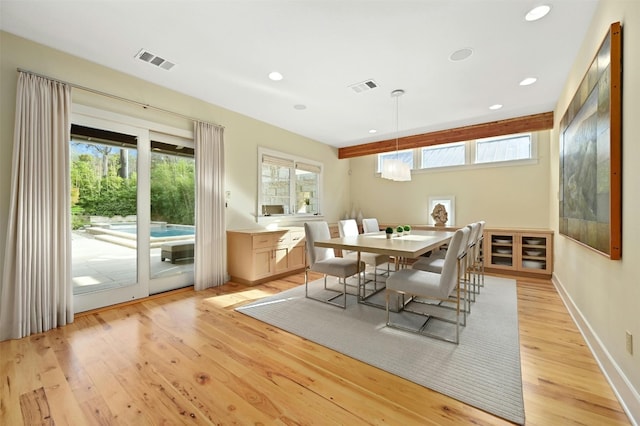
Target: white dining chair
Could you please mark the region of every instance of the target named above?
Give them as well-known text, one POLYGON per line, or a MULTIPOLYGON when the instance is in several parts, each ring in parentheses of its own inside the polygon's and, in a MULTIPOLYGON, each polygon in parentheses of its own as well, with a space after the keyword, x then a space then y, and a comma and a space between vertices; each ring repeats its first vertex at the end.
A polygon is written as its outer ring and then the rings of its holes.
MULTIPOLYGON (((467 226, 456 231, 449 244, 441 274, 414 269, 403 269, 394 273, 387 279, 386 288, 386 304, 387 326, 424 335, 458 344, 459 340, 461 322, 460 318, 461 310, 461 304, 464 295, 461 284, 463 263, 465 255, 466 242, 470 231, 467 226), (434 300, 440 302, 450 302, 450 296, 454 296, 455 308, 455 320, 434 314, 410 308, 411 303, 417 303, 419 299, 434 300), (390 310, 390 299, 393 294, 402 300, 398 303, 401 308, 397 316, 407 312, 427 317, 424 323, 419 329, 413 329, 391 321, 390 310), (451 338, 445 335, 432 333, 424 330, 431 318, 455 324, 455 336, 451 338), (406 301, 407 296, 410 300, 406 301)), ((436 309, 440 308, 436 304, 436 309)))
MULTIPOLYGON (((475 302, 476 287, 475 284, 475 277, 471 273, 472 254, 475 247, 475 239, 479 229, 480 224, 476 222, 465 226, 469 231, 466 238, 463 242, 464 250, 466 254, 461 271, 461 279, 460 283, 465 286, 464 296, 465 308, 466 313, 471 313, 471 302, 475 302)), ((427 258, 421 258, 412 265, 412 269, 416 269, 436 273, 441 273, 443 268, 446 254, 448 250, 440 250, 438 253, 427 258)), ((463 322, 466 324, 466 315, 463 322)))
MULTIPOLYGON (((361 261, 368 265, 373 267, 374 271, 374 291, 377 290, 377 267, 386 263, 387 265, 387 269, 386 274, 389 275, 390 268, 389 263, 389 256, 382 254, 364 252, 360 252, 360 257, 361 261)), ((338 223, 339 233, 340 237, 351 236, 356 236, 359 234, 358 225, 354 219, 349 219, 345 220, 340 220, 338 223)), ((348 258, 357 259, 358 252, 354 251, 342 250, 343 257, 348 258)))
POLYGON ((330 248, 323 248, 314 246, 316 241, 325 240, 329 240, 331 237, 327 222, 322 221, 304 223, 307 256, 308 260, 308 265, 305 269, 305 297, 344 308, 346 308, 347 296, 347 287, 346 278, 357 274, 365 269, 365 264, 361 261, 359 265, 356 259, 348 258, 335 257, 334 250, 330 248), (309 294, 308 270, 324 274, 324 289, 333 295, 327 298, 322 298, 309 294), (335 276, 342 279, 342 290, 337 290, 327 287, 327 275, 335 276), (334 301, 341 296, 343 297, 343 303, 341 304, 334 301))
POLYGON ((362 220, 363 232, 364 233, 371 233, 378 232, 380 231, 380 227, 377 219, 375 218, 366 218, 362 220))

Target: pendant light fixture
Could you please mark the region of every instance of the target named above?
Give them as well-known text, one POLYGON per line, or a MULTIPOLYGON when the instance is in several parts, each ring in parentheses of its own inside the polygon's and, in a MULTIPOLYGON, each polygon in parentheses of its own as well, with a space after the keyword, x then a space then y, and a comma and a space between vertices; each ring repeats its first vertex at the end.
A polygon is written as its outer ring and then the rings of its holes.
POLYGON ((398 145, 399 129, 399 97, 406 93, 401 89, 396 89, 391 92, 391 97, 395 98, 396 126, 396 154, 395 158, 391 158, 384 160, 382 167, 382 172, 381 174, 382 178, 389 179, 395 181, 411 181, 411 172, 409 164, 404 162, 399 159, 399 149, 398 145))

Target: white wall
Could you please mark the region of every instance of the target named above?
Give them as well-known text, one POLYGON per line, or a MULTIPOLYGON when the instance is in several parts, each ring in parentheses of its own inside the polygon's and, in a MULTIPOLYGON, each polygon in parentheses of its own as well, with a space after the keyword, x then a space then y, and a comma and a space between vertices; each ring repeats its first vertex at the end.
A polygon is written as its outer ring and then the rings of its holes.
MULTIPOLYGON (((637 396, 640 385, 640 275, 638 267, 640 256, 640 224, 637 213, 640 209, 640 197, 637 192, 640 187, 640 169, 637 161, 640 157, 640 145, 637 138, 640 133, 640 82, 638 71, 640 67, 640 1, 602 0, 599 6, 581 49, 575 61, 555 110, 555 123, 559 122, 599 47, 611 24, 619 20, 622 24, 623 44, 623 164, 622 183, 623 217, 622 260, 612 261, 556 233, 555 253, 556 257, 554 279, 561 291, 568 293, 570 307, 574 309, 578 321, 583 321, 587 337, 592 332, 591 343, 612 381, 626 400, 627 408, 634 413, 635 420, 640 422, 640 401, 637 396), (625 333, 628 329, 635 337, 634 356, 626 352, 625 333)), ((558 227, 558 151, 559 129, 557 123, 551 136, 552 156, 550 200, 550 222, 557 233, 558 227)))

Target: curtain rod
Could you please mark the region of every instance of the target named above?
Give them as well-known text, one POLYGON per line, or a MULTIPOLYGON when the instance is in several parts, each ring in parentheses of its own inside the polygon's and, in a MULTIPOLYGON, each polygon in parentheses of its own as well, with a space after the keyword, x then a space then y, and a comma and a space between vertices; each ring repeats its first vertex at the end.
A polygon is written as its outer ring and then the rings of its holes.
POLYGON ((182 118, 192 121, 202 122, 224 129, 224 126, 217 124, 208 122, 165 109, 136 101, 115 95, 93 89, 51 77, 28 70, 17 68, 17 71, 23 73, 32 75, 43 78, 60 83, 68 85, 73 88, 110 98, 124 102, 129 103, 143 107, 145 109, 150 109, 182 118))

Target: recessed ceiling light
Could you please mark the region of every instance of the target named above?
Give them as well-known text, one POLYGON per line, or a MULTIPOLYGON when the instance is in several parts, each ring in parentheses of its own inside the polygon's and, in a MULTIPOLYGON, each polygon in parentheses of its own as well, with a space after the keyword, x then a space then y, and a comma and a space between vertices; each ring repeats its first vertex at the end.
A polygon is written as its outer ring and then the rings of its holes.
POLYGON ((374 134, 378 132, 377 131, 376 129, 370 129, 369 132, 370 134, 374 134))
POLYGON ((269 78, 274 81, 279 81, 283 79, 283 75, 280 73, 276 71, 272 71, 274 72, 269 73, 269 78))
POLYGON ((518 84, 522 86, 527 86, 532 84, 536 82, 537 80, 538 79, 533 77, 529 77, 524 79, 518 84))
POLYGON ((306 105, 300 104, 296 104, 295 106, 294 104, 294 109, 299 110, 305 110, 307 108, 306 105))
POLYGON ((525 16, 525 20, 528 21, 534 21, 538 20, 542 18, 548 14, 551 8, 550 6, 546 5, 541 5, 530 10, 525 16))
POLYGON ((468 58, 472 55, 473 51, 472 49, 468 48, 464 48, 456 51, 451 54, 449 58, 450 60, 455 62, 464 60, 468 58))
POLYGON ((489 107, 490 110, 497 110, 502 108, 504 106, 500 104, 494 104, 489 107))

